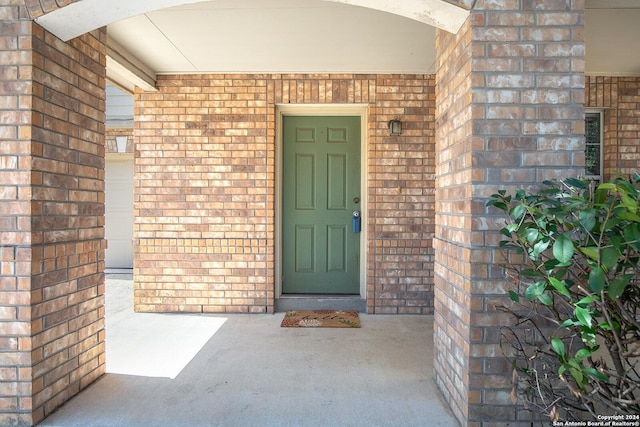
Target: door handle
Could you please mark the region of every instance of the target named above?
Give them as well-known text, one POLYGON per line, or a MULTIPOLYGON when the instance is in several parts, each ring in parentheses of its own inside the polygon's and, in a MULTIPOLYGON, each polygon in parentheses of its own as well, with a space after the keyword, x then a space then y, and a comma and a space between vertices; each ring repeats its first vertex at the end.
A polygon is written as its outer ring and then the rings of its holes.
POLYGON ((352 213, 352 231, 355 233, 359 233, 361 230, 361 216, 360 211, 354 210, 352 213))

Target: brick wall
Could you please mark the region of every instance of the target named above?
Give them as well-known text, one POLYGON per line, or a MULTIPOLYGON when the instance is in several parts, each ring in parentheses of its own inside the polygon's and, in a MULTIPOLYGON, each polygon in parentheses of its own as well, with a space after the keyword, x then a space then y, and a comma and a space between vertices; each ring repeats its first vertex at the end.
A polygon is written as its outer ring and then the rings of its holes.
POLYGON ((389 313, 430 313, 433 309, 432 247, 434 206, 434 82, 432 76, 318 75, 204 75, 200 76, 159 76, 157 93, 138 92, 135 96, 135 263, 135 305, 141 311, 269 312, 273 310, 275 294, 275 193, 275 104, 367 104, 370 109, 368 140, 369 210, 366 214, 369 229, 367 283, 368 312, 389 313), (396 116, 403 120, 404 131, 401 137, 388 137, 387 123, 396 116))
POLYGON ((81 0, 37 0, 23 0, 20 2, 25 4, 28 12, 31 19, 35 19, 47 13, 52 12, 58 9, 81 0))
POLYGON ((2 56, 0 97, 3 119, 0 129, 0 227, 2 241, 0 287, 0 425, 33 425, 104 373, 103 279, 103 211, 105 43, 106 35, 102 32, 86 35, 66 45, 26 19, 27 11, 15 3, 3 6, 0 52, 2 56))
POLYGON ((32 58, 28 51, 31 45, 31 23, 20 20, 25 11, 17 6, 11 8, 3 3, 6 19, 0 22, 3 27, 3 33, 0 39, 0 54, 2 58, 0 73, 3 81, 0 87, 0 104, 3 119, 0 125, 0 303, 0 425, 20 424, 29 425, 34 421, 31 415, 32 404, 31 361, 31 274, 31 206, 30 167, 31 161, 30 126, 33 83, 24 72, 31 69, 32 58))
POLYGON ((458 419, 465 425, 530 425, 530 414, 513 405, 510 399, 510 370, 500 346, 500 327, 515 320, 495 308, 508 303, 507 290, 502 264, 516 262, 515 258, 508 260, 498 246, 503 218, 484 206, 488 197, 501 188, 513 193, 514 189, 534 187, 544 179, 583 175, 584 155, 584 55, 582 2, 496 2, 479 0, 462 30, 455 36, 438 31, 436 43, 438 58, 437 81, 438 93, 437 128, 436 243, 435 362, 437 382, 458 419))
POLYGON ((33 55, 33 91, 31 188, 32 240, 31 318, 33 378, 33 408, 36 418, 46 416, 105 372, 104 339, 104 167, 106 32, 98 31, 64 43, 34 24, 33 55))
POLYGON ((586 93, 585 106, 589 108, 603 108, 603 135, 604 179, 607 180, 619 173, 626 174, 638 173, 638 167, 640 163, 640 118, 638 114, 640 107, 640 77, 620 77, 586 76, 586 93))
POLYGON ((471 210, 469 196, 473 170, 467 156, 473 141, 471 129, 471 68, 467 66, 471 60, 470 24, 466 23, 456 36, 439 30, 436 36, 436 48, 438 52, 437 93, 438 102, 437 113, 436 215, 435 296, 434 364, 436 373, 436 382, 457 419, 464 420, 469 416, 465 403, 469 400, 468 381, 469 360, 468 353, 470 326, 470 312, 469 277, 469 249, 461 244, 469 239, 464 229, 471 210))
POLYGON ((377 79, 375 101, 372 105, 374 134, 370 137, 369 160, 369 258, 367 276, 368 291, 367 302, 369 312, 395 314, 433 314, 433 240, 435 228, 435 76, 397 76, 381 76, 377 79), (401 137, 388 137, 388 121, 397 116, 402 120, 403 130, 401 137))

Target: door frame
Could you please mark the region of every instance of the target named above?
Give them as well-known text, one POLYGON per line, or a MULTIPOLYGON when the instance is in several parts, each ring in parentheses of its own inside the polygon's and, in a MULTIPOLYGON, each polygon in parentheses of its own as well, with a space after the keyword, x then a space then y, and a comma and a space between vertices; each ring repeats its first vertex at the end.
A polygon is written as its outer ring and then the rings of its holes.
POLYGON ((283 168, 283 139, 282 124, 284 116, 360 116, 361 130, 361 162, 360 166, 361 178, 361 211, 363 215, 363 223, 361 228, 360 251, 360 299, 366 299, 366 282, 367 272, 366 268, 368 256, 367 250, 368 234, 367 220, 368 206, 368 196, 367 192, 368 186, 368 120, 369 108, 368 104, 276 104, 275 125, 275 148, 276 156, 275 160, 276 176, 275 199, 275 255, 276 259, 275 266, 275 298, 282 298, 282 194, 283 168))

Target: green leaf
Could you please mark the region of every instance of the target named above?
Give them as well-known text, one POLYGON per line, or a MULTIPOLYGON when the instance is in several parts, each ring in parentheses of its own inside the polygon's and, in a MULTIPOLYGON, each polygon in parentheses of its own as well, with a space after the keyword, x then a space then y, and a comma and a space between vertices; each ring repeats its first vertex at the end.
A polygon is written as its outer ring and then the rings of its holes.
POLYGON ((589 258, 594 261, 598 261, 599 259, 599 252, 598 247, 580 247, 579 250, 585 255, 589 258))
POLYGON ((509 293, 510 299, 514 302, 518 303, 519 301, 519 295, 515 292, 512 290, 510 290, 509 293))
POLYGON ((630 281, 634 276, 630 274, 624 274, 626 275, 619 276, 612 280, 610 284, 608 292, 609 296, 613 299, 618 299, 623 293, 625 289, 628 285, 630 281))
POLYGON ((526 289, 525 293, 525 297, 527 301, 532 301, 536 299, 541 295, 543 294, 546 287, 546 283, 544 281, 540 281, 531 285, 526 289))
POLYGON ((527 278, 539 278, 543 276, 543 274, 539 271, 534 269, 528 268, 524 269, 520 271, 520 276, 527 278))
POLYGON ((577 305, 584 306, 589 304, 595 301, 599 301, 601 297, 597 296, 589 296, 583 298, 574 305, 577 305))
POLYGON ((514 217, 515 219, 519 219, 525 214, 527 210, 527 206, 523 204, 521 204, 516 206, 511 210, 510 215, 514 217))
POLYGON ((560 262, 554 258, 550 258, 542 264, 543 269, 548 272, 554 269, 559 266, 562 266, 560 262))
POLYGON ((629 244, 634 247, 638 250, 640 250, 640 224, 634 223, 636 224, 630 224, 625 227, 624 232, 624 236, 627 244, 629 244))
POLYGON ((568 178, 564 180, 565 183, 570 186, 579 189, 584 189, 588 188, 588 183, 584 180, 579 179, 575 178, 568 178))
POLYGON ((600 263, 605 271, 610 271, 614 268, 617 263, 620 254, 619 250, 615 247, 605 247, 601 252, 601 256, 600 263))
POLYGON ((572 240, 567 235, 563 233, 558 236, 553 246, 553 254, 556 259, 562 263, 568 262, 572 257, 574 253, 574 246, 572 240))
POLYGON ((611 330, 611 326, 608 323, 604 322, 599 324, 598 323, 598 327, 604 330, 610 331, 611 330))
POLYGON ((567 327, 576 326, 580 325, 580 322, 577 322, 572 319, 566 319, 565 321, 561 323, 560 327, 567 328, 567 327))
POLYGON ((574 313, 577 319, 582 325, 587 327, 590 328, 591 326, 592 318, 591 313, 589 309, 578 306, 576 306, 574 310, 574 313))
POLYGON ((562 340, 558 338, 552 338, 551 343, 551 345, 554 351, 559 355, 562 360, 564 360, 566 356, 566 353, 565 346, 562 340))
POLYGON ((595 331, 593 328, 589 328, 584 326, 582 326, 580 333, 581 340, 586 344, 591 346, 595 346, 596 344, 596 338, 595 331))
POLYGON ((505 211, 505 213, 508 209, 507 205, 503 202, 495 201, 490 201, 490 202, 486 204, 491 205, 502 211, 505 211))
MULTIPOLYGON (((623 212, 619 214, 618 213, 619 218, 632 222, 636 222, 634 223, 640 222, 640 216, 639 216, 634 212, 623 212)), ((628 208, 631 209, 631 207, 628 208)))
POLYGON ((579 221, 585 229, 585 230, 590 231, 593 229, 596 223, 596 217, 595 219, 596 211, 593 209, 584 210, 580 211, 579 216, 579 221))
POLYGON ((525 229, 524 229, 522 233, 521 232, 523 238, 525 238, 528 243, 532 243, 536 241, 539 237, 540 236, 540 232, 535 228, 527 228, 525 229))
POLYGON ((566 372, 567 367, 564 364, 562 365, 558 368, 558 375, 560 376, 565 372, 566 372))
POLYGON ((633 198, 626 194, 622 194, 621 197, 623 206, 633 213, 637 211, 638 204, 633 199, 633 198))
POLYGON ((576 381, 578 385, 581 389, 584 389, 584 384, 587 382, 582 371, 582 366, 580 366, 574 358, 568 361, 569 366, 569 370, 571 374, 576 381))
POLYGON ((616 188, 615 184, 611 183, 603 183, 599 185, 598 184, 597 190, 615 190, 616 188))
POLYGON ((599 381, 606 382, 610 381, 609 380, 609 379, 605 374, 598 370, 593 368, 585 368, 584 371, 587 375, 599 381))
POLYGON ((531 259, 533 260, 537 260, 540 254, 545 251, 548 247, 549 245, 549 241, 547 240, 542 240, 537 242, 536 242, 531 253, 529 254, 531 259))
POLYGON ((571 296, 564 282, 559 280, 554 277, 549 277, 549 281, 552 287, 558 291, 561 294, 569 298, 571 297, 571 296))
POLYGON ((578 350, 575 355, 575 358, 579 359, 580 361, 591 356, 592 352, 590 349, 586 348, 581 348, 583 349, 578 350))
POLYGON ((594 292, 599 293, 604 289, 606 281, 605 274, 603 270, 599 267, 594 267, 590 272, 588 281, 590 289, 594 292))
POLYGON ((544 293, 540 295, 539 294, 538 299, 539 301, 546 306, 551 306, 553 303, 552 298, 546 293, 544 293))

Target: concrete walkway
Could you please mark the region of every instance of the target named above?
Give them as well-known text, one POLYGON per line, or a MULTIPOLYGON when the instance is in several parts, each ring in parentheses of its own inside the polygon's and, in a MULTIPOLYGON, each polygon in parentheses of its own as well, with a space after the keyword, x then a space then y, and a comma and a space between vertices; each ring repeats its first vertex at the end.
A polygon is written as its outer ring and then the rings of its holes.
POLYGON ((124 427, 131 426, 261 426, 323 427, 362 426, 458 426, 434 385, 432 359, 433 321, 431 316, 394 316, 361 314, 362 329, 321 329, 280 328, 283 313, 272 315, 241 315, 218 316, 132 313, 132 281, 109 275, 107 279, 107 369, 109 373, 43 421, 40 426, 124 427))

